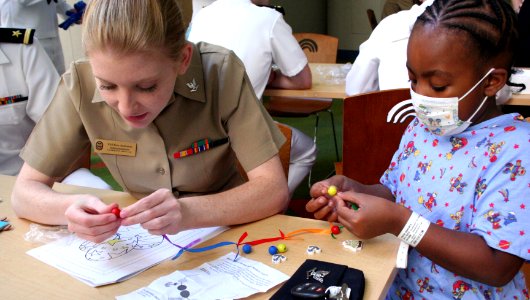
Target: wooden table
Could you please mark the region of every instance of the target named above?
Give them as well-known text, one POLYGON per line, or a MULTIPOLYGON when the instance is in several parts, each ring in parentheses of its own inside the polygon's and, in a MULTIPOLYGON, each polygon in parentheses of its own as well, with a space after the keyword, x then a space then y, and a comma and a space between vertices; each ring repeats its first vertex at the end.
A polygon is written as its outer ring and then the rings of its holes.
POLYGON ((310 67, 312 71, 313 81, 311 89, 302 90, 280 89, 265 89, 263 96, 275 96, 309 98, 343 99, 347 97, 345 90, 345 85, 344 81, 339 84, 332 84, 326 83, 326 80, 318 76, 317 68, 336 67, 340 67, 344 64, 321 64, 309 63, 310 67))
POLYGON ((530 83, 528 76, 530 72, 530 69, 526 68, 515 68, 520 69, 524 72, 520 72, 516 71, 511 77, 510 80, 515 83, 521 83, 526 85, 526 89, 524 94, 513 94, 510 100, 503 104, 506 105, 530 106, 530 94, 527 93, 530 89, 529 83, 530 83))
POLYGON ((512 97, 503 105, 513 105, 526 106, 530 106, 530 94, 513 94, 512 97))
MULTIPOLYGON (((205 262, 214 260, 234 249, 230 247, 223 247, 200 253, 185 253, 175 261, 165 261, 124 282, 95 288, 89 286, 63 272, 48 265, 26 254, 27 251, 40 245, 30 243, 24 240, 24 235, 28 230, 30 222, 16 218, 10 204, 10 194, 15 177, 0 175, 0 216, 7 216, 14 229, 10 231, 0 232, 0 294, 2 299, 110 299, 148 285, 153 281, 176 270, 192 269, 205 262)), ((268 244, 259 245, 245 257, 259 261, 290 275, 308 258, 345 264, 363 271, 366 278, 365 300, 383 299, 396 273, 395 260, 399 242, 393 235, 386 235, 365 241, 363 250, 357 253, 350 252, 340 245, 343 240, 356 238, 348 232, 342 232, 335 241, 329 235, 309 234, 300 235, 300 239, 284 241, 288 248, 286 254, 288 261, 274 266, 268 253, 268 244), (310 244, 320 245, 322 253, 311 256, 306 255, 306 247, 310 244)), ((286 233, 302 228, 329 228, 327 222, 281 215, 277 215, 254 223, 234 227, 204 244, 211 244, 221 241, 237 241, 243 232, 247 231, 250 239, 256 239, 277 236, 279 228, 286 233)), ((69 193, 79 192, 95 194, 107 202, 116 202, 124 206, 135 200, 126 193, 99 190, 56 184, 54 189, 69 193)), ((268 299, 278 288, 278 286, 267 293, 257 294, 247 299, 268 299)))
MULTIPOLYGON (((311 89, 302 90, 280 89, 265 89, 263 96, 281 96, 285 97, 308 98, 344 99, 348 97, 345 91, 345 83, 343 82, 339 84, 332 84, 326 83, 326 80, 318 76, 317 68, 322 67, 340 67, 344 64, 323 64, 309 63, 312 72, 313 78, 313 83, 311 89)), ((511 99, 507 101, 504 105, 511 105, 530 106, 530 94, 514 94, 511 99)))

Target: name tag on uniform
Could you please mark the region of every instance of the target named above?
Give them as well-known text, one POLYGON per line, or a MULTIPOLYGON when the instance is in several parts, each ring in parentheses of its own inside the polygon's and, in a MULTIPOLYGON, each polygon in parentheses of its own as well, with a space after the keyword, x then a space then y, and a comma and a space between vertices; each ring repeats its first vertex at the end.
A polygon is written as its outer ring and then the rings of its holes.
POLYGON ((129 156, 133 157, 136 156, 136 147, 137 147, 136 143, 108 140, 96 139, 94 148, 94 152, 102 154, 109 154, 114 155, 129 156))

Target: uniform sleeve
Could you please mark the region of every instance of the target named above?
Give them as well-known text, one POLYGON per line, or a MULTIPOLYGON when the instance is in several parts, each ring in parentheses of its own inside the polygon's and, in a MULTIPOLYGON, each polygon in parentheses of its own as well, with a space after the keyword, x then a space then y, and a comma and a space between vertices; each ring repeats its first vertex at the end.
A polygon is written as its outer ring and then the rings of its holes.
POLYGON ((530 189, 530 174, 527 170, 530 166, 530 144, 527 139, 521 138, 530 134, 530 130, 525 131, 517 126, 515 130, 499 134, 494 141, 497 145, 503 143, 501 152, 496 155, 496 161, 488 165, 483 177, 479 179, 475 186, 475 196, 474 213, 470 231, 483 237, 489 246, 495 249, 513 254, 526 260, 530 260, 530 215, 528 211, 530 204, 528 196, 530 189))
POLYGON ((67 19, 68 17, 66 14, 66 12, 73 9, 73 7, 64 0, 58 0, 56 6, 56 12, 61 15, 63 19, 67 19))
POLYGON ((346 87, 346 95, 351 96, 357 94, 379 90, 379 85, 378 70, 380 61, 379 56, 380 47, 382 46, 384 37, 382 31, 384 30, 385 24, 383 23, 378 25, 370 36, 368 40, 361 44, 359 48, 359 53, 347 75, 345 83, 346 87))
POLYGON ((41 117, 51 101, 59 83, 60 78, 56 70, 48 56, 37 40, 35 38, 33 45, 22 47, 23 55, 23 71, 25 75, 26 83, 29 91, 28 96, 29 100, 26 109, 28 116, 36 123, 41 117))
POLYGON ((35 5, 36 4, 47 1, 48 0, 13 0, 15 1, 11 0, 14 2, 18 2, 20 5, 27 6, 35 5))
POLYGON ((219 95, 220 103, 221 116, 229 134, 231 146, 235 153, 240 163, 247 172, 262 164, 277 154, 280 147, 285 142, 285 138, 257 98, 251 85, 242 63, 232 52, 225 60, 221 71, 220 78, 230 78, 231 83, 221 90, 219 95))
POLYGON ((45 113, 34 129, 20 155, 30 166, 43 173, 51 177, 64 177, 72 165, 84 152, 90 146, 90 142, 85 131, 76 107, 73 101, 79 101, 79 84, 75 75, 75 66, 73 65, 71 71, 64 74, 53 99, 45 113))
POLYGON ((279 14, 272 28, 271 37, 271 44, 273 61, 280 69, 283 75, 290 77, 294 76, 301 72, 308 63, 307 57, 294 37, 290 26, 284 21, 283 17, 279 14))

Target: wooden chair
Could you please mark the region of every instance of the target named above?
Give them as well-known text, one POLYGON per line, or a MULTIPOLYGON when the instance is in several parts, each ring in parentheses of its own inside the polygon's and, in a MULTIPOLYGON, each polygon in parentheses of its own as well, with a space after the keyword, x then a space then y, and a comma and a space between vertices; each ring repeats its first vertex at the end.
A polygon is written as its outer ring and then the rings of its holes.
POLYGON ((375 13, 373 9, 367 9, 366 14, 367 14, 368 20, 373 31, 375 29, 378 24, 377 17, 376 19, 375 13))
MULTIPOLYGON (((316 144, 320 112, 329 112, 331 119, 335 149, 337 160, 339 160, 339 156, 333 114, 331 109, 332 103, 331 99, 315 99, 283 97, 271 97, 264 101, 264 106, 272 117, 294 117, 299 118, 304 117, 315 116, 314 141, 316 144)), ((336 61, 338 46, 338 38, 321 34, 311 33, 295 33, 294 35, 307 56, 310 63, 335 63, 336 61)), ((309 185, 311 181, 311 172, 309 178, 309 185)))
POLYGON ((378 183, 381 176, 388 167, 394 153, 398 148, 401 138, 410 119, 402 123, 387 123, 387 113, 396 103, 410 98, 409 89, 396 89, 362 94, 344 99, 343 128, 343 159, 342 166, 339 163, 336 167, 337 174, 341 174, 365 184, 373 184, 378 183))
POLYGON ((314 33, 293 33, 294 36, 303 50, 307 57, 309 62, 314 63, 336 63, 337 54, 338 46, 338 38, 332 36, 314 33))

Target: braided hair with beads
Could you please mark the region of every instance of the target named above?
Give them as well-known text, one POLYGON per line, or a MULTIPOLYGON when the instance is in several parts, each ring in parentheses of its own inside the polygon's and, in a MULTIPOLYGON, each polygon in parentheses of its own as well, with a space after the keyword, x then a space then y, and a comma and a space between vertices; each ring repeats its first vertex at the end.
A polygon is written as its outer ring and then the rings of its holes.
POLYGON ((445 28, 449 30, 460 31, 467 33, 470 37, 470 44, 477 52, 480 61, 482 62, 497 58, 501 55, 505 55, 505 66, 508 70, 512 67, 514 50, 518 41, 518 33, 516 25, 516 16, 511 6, 502 0, 435 0, 417 20, 415 26, 430 25, 445 28))

